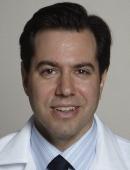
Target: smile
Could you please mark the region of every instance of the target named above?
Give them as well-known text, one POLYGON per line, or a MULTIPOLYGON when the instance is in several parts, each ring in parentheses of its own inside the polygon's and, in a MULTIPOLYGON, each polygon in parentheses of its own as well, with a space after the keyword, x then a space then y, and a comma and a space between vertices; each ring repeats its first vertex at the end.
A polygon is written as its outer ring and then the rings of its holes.
POLYGON ((54 109, 60 111, 64 112, 73 111, 77 109, 77 107, 71 106, 67 107, 58 107, 54 109))

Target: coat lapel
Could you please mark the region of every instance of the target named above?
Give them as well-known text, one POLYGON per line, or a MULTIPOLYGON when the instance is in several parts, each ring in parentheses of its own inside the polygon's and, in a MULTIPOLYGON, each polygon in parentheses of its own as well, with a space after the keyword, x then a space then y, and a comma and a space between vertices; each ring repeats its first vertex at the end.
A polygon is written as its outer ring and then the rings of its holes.
POLYGON ((31 154, 29 154, 28 161, 26 164, 25 168, 23 169, 26 170, 36 170, 35 164, 31 154))

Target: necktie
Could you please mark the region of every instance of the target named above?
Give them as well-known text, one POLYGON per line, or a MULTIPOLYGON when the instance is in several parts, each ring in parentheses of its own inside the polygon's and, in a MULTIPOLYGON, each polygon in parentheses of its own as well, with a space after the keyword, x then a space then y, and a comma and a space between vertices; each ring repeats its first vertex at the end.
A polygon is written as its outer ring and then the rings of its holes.
POLYGON ((68 170, 68 168, 72 168, 73 170, 73 168, 70 164, 70 163, 65 160, 62 156, 59 155, 56 157, 49 163, 48 168, 50 170, 68 170))

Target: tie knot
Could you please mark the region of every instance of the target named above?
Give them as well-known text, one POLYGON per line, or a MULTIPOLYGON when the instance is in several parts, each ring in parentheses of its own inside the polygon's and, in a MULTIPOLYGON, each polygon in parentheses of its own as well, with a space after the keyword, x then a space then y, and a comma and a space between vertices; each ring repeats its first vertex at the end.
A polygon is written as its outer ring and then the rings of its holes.
POLYGON ((68 170, 68 168, 74 169, 73 168, 68 161, 67 161, 61 156, 59 155, 56 157, 49 163, 48 168, 50 170, 68 170))

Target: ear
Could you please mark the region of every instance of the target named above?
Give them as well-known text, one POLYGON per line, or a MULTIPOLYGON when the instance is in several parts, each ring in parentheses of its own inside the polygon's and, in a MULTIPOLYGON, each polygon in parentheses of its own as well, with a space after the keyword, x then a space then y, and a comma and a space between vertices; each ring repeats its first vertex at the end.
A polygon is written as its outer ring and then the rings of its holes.
POLYGON ((107 74, 107 70, 105 70, 101 76, 100 87, 100 98, 101 100, 101 96, 104 85, 106 80, 107 74))
POLYGON ((23 62, 21 62, 21 69, 22 81, 24 90, 27 96, 28 96, 28 75, 24 67, 23 62))

